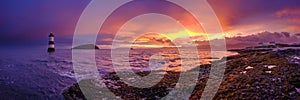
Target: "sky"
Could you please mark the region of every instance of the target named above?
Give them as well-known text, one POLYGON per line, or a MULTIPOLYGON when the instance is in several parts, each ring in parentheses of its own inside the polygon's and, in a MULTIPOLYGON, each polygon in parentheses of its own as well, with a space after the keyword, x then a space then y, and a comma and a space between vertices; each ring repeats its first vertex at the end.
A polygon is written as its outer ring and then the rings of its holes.
POLYGON ((214 9, 221 22, 223 27, 224 27, 224 31, 234 35, 245 35, 257 33, 265 31, 278 32, 287 32, 296 33, 300 31, 298 27, 300 24, 300 5, 299 7, 300 1, 298 0, 271 0, 273 1, 267 0, 208 0, 214 9))
MULTIPOLYGON (((0 11, 2 14, 0 18, 1 35, 0 40, 1 43, 19 43, 33 40, 46 38, 50 32, 54 32, 57 37, 72 36, 74 32, 77 22, 82 13, 91 0, 0 0, 0 11)), ((233 37, 255 35, 266 31, 271 32, 288 32, 292 34, 299 33, 300 29, 298 27, 300 24, 300 0, 216 0, 208 0, 218 18, 223 29, 226 37, 233 37)), ((146 37, 153 38, 148 36, 140 36, 144 34, 147 35, 147 32, 166 33, 166 35, 155 35, 155 39, 159 41, 167 37, 172 41, 180 42, 185 40, 186 37, 175 37, 184 32, 189 32, 192 36, 192 40, 205 40, 205 34, 203 34, 203 30, 195 28, 199 24, 206 24, 204 23, 195 23, 194 19, 187 13, 173 6, 161 3, 160 0, 136 0, 138 1, 135 5, 125 6, 121 6, 129 11, 125 12, 121 10, 117 13, 118 17, 112 17, 112 20, 119 21, 123 18, 137 12, 162 12, 165 14, 178 16, 175 20, 159 14, 145 15, 137 17, 125 23, 124 24, 119 32, 122 33, 120 37, 121 40, 115 40, 121 43, 129 43, 146 37), (177 22, 182 24, 186 27, 195 27, 190 30, 185 30, 181 25, 175 25, 177 22), (161 7, 166 7, 163 9, 155 9, 155 7, 161 7), (139 7, 144 9, 133 9, 139 7)), ((108 41, 112 41, 114 35, 111 35, 110 31, 106 31, 105 36, 99 40, 102 44, 109 44, 108 41)), ((183 2, 193 7, 197 8, 193 2, 183 2)), ((99 7, 99 10, 104 10, 107 8, 99 7)), ((211 19, 203 17, 206 21, 211 19)), ((141 43, 150 44, 146 42, 138 42, 141 43)), ((201 15, 193 15, 197 17, 201 15)), ((208 26, 212 28, 216 26, 208 26)), ((152 42, 149 40, 153 44, 158 42, 152 42)), ((107 30, 111 28, 104 28, 107 30)))

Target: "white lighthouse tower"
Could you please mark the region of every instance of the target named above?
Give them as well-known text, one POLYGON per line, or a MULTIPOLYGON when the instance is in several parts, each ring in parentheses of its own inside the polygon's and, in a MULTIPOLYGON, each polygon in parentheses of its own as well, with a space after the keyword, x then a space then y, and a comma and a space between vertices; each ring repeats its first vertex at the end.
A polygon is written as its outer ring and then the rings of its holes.
POLYGON ((54 43, 55 45, 54 38, 54 34, 51 32, 49 35, 49 43, 48 52, 55 52, 55 48, 54 43))

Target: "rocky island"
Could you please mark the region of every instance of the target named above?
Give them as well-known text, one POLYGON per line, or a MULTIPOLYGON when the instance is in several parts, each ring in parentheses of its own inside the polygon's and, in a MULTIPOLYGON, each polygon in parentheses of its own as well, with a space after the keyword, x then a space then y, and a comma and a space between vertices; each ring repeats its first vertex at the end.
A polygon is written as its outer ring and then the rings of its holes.
POLYGON ((84 44, 86 45, 82 45, 71 48, 73 49, 100 49, 97 45, 91 44, 84 44))

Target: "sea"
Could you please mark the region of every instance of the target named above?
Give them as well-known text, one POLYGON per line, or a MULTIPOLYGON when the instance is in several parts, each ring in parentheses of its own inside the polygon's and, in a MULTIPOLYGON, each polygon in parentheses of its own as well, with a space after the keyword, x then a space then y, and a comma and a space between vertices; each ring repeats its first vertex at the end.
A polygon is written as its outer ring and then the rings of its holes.
MULTIPOLYGON (((47 45, 36 45, 38 46, 24 47, 13 47, 9 48, 1 49, 0 62, 0 99, 56 99, 60 100, 64 98, 62 94, 63 90, 64 90, 71 86, 82 79, 89 78, 89 76, 80 76, 80 80, 76 79, 75 74, 73 67, 72 56, 72 50, 70 45, 57 45, 55 53, 47 53, 47 45)), ((180 61, 181 57, 178 49, 170 48, 159 48, 151 49, 131 49, 128 51, 121 49, 118 50, 118 53, 123 52, 129 52, 127 60, 122 60, 125 62, 129 62, 132 69, 137 69, 142 70, 149 67, 152 58, 159 57, 165 57, 163 61, 166 64, 173 70, 175 71, 176 66, 180 66, 182 62, 180 61)), ((113 67, 112 58, 112 49, 101 49, 99 50, 79 50, 82 52, 95 52, 95 56, 96 68, 100 75, 106 74, 112 71, 113 67)), ((211 51, 207 50, 198 50, 198 55, 193 54, 189 53, 190 51, 186 49, 180 52, 184 52, 186 58, 189 59, 186 63, 199 62, 199 65, 204 64, 208 64, 212 61, 221 59, 222 57, 211 57, 211 51), (195 59, 199 56, 199 59, 195 59)), ((215 51, 221 53, 226 53, 226 56, 235 55, 238 53, 223 51, 215 51)), ((149 70, 164 70, 164 68, 157 68, 151 69, 149 70)), ((198 66, 191 66, 185 69, 191 69, 197 67, 198 66)), ((130 71, 127 69, 119 69, 122 71, 130 71)), ((88 66, 89 63, 82 63, 88 66)), ((82 60, 86 60, 83 56, 82 60)), ((117 56, 118 58, 118 54, 113 54, 117 56)), ((81 70, 85 70, 84 68, 81 70)))

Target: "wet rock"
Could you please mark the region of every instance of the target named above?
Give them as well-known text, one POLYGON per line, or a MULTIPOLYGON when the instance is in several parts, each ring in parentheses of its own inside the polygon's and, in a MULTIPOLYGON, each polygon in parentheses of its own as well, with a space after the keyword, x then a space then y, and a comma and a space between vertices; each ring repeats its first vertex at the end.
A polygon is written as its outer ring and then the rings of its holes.
POLYGON ((64 89, 63 95, 66 100, 86 100, 85 96, 84 96, 79 87, 78 83, 75 84, 67 89, 65 91, 64 89))

